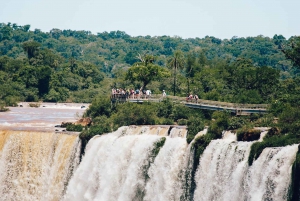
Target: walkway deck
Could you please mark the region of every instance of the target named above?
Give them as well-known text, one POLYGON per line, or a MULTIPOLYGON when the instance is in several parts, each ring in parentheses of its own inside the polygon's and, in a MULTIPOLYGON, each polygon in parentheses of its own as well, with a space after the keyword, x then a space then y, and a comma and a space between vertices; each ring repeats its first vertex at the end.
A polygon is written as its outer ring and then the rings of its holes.
MULTIPOLYGON (((203 109, 210 110, 226 110, 236 114, 237 115, 249 115, 252 113, 266 114, 267 112, 268 104, 241 104, 224 102, 208 100, 200 99, 196 102, 196 100, 191 100, 187 101, 185 97, 169 96, 166 97, 170 99, 174 102, 180 103, 183 104, 188 107, 193 108, 203 109)), ((132 102, 136 103, 151 102, 160 102, 165 99, 159 94, 155 94, 150 97, 146 98, 147 97, 138 97, 128 98, 127 99, 125 95, 118 94, 116 94, 111 97, 112 102, 132 102)))

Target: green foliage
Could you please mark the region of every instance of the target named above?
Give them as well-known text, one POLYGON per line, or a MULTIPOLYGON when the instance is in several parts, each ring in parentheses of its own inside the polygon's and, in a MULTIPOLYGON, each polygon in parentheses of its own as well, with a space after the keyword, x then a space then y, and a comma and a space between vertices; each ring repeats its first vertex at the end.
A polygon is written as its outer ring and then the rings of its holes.
POLYGON ((300 111, 298 107, 295 107, 287 106, 284 110, 279 116, 279 124, 282 133, 288 133, 299 134, 300 126, 300 111))
POLYGON ((81 132, 83 130, 83 126, 79 124, 77 125, 73 124, 69 124, 66 126, 66 130, 68 131, 81 132))
POLYGON ((187 139, 186 139, 188 144, 189 143, 194 139, 194 138, 196 134, 204 129, 204 124, 202 119, 198 117, 192 117, 188 120, 187 124, 188 128, 187 139))
POLYGON ((157 111, 157 115, 158 117, 162 117, 169 118, 172 113, 173 108, 173 104, 169 98, 167 98, 160 102, 160 105, 159 103, 157 111))
POLYGON ((108 117, 110 117, 112 113, 113 109, 111 103, 111 99, 110 101, 109 97, 101 96, 93 100, 92 104, 90 106, 86 111, 84 115, 84 116, 94 118, 98 116, 102 116, 104 115, 108 117))
POLYGON ((179 124, 177 125, 187 125, 188 121, 187 119, 178 119, 177 123, 179 124))
POLYGON ((192 115, 190 115, 192 111, 190 110, 193 110, 185 106, 180 104, 175 104, 177 105, 174 105, 172 113, 172 119, 173 117, 174 121, 177 121, 179 119, 187 119, 192 115))
MULTIPOLYGON (((99 88, 106 88, 112 86, 127 88, 130 80, 136 85, 143 85, 158 91, 165 90, 185 96, 189 93, 196 94, 202 98, 222 101, 246 103, 267 103, 287 95, 290 102, 299 103, 297 89, 298 83, 279 82, 279 69, 283 78, 291 78, 297 73, 289 59, 296 65, 299 37, 293 37, 287 40, 280 35, 276 35, 272 38, 260 36, 254 37, 225 39, 223 40, 213 37, 183 39, 179 37, 160 36, 156 37, 144 36, 132 37, 121 31, 104 32, 95 35, 88 31, 81 31, 53 29, 47 33, 37 29, 30 31, 30 25, 21 26, 10 23, 0 23, 0 86, 3 82, 21 86, 17 91, 15 86, 9 88, 10 95, 20 100, 35 101, 39 100, 50 101, 80 101, 82 97, 85 102, 94 99, 87 96, 91 94, 95 97, 95 92, 100 92, 99 88), (166 72, 166 67, 171 67, 173 78, 165 78, 166 72), (119 71, 130 74, 127 81, 122 80, 119 71), (109 83, 104 82, 106 76, 116 79, 109 83), (141 62, 136 58, 140 55, 149 55, 140 58, 141 62), (280 52, 279 45, 284 51, 280 52), (153 80, 160 80, 159 84, 153 80), (137 72, 133 70, 125 71, 136 68, 137 72)), ((105 94, 111 92, 106 90, 105 94)))
POLYGON ((118 127, 126 125, 126 126, 131 125, 153 125, 157 122, 156 111, 152 104, 143 104, 129 103, 125 103, 121 105, 118 105, 117 109, 117 113, 115 113, 112 117, 115 126, 118 127))
POLYGON ((163 68, 159 66, 154 63, 154 57, 149 55, 147 55, 143 58, 141 58, 141 62, 136 62, 133 66, 129 68, 126 74, 126 80, 130 80, 132 82, 137 81, 142 82, 142 88, 140 89, 145 89, 148 84, 152 81, 161 79, 170 76, 170 74, 167 69, 163 68))
POLYGON ((287 45, 288 46, 284 46, 284 48, 282 50, 285 55, 288 59, 292 60, 293 64, 297 67, 300 68, 300 54, 299 56, 300 48, 300 37, 298 36, 293 38, 292 38, 287 45))
POLYGON ((217 139, 222 138, 222 133, 223 131, 228 129, 229 125, 229 121, 230 115, 227 111, 215 111, 212 116, 213 120, 211 122, 209 127, 208 132, 212 137, 212 138, 217 139))
POLYGON ((242 127, 246 124, 245 119, 240 117, 233 117, 229 119, 229 124, 227 129, 230 130, 235 130, 242 127))

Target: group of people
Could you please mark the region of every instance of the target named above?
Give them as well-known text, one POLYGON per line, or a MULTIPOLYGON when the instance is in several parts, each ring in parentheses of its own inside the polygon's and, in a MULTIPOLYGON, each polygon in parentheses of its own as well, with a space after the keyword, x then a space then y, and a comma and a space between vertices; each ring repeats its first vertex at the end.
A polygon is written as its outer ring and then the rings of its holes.
POLYGON ((198 95, 194 94, 196 95, 189 94, 186 98, 186 101, 189 102, 190 101, 191 103, 194 99, 196 103, 198 103, 198 99, 199 99, 198 95))
POLYGON ((126 98, 127 100, 128 98, 135 99, 146 98, 146 99, 150 98, 152 93, 151 90, 143 90, 141 91, 138 89, 135 90, 131 88, 132 89, 117 89, 113 88, 112 91, 112 95, 115 96, 121 96, 126 98))
MULTIPOLYGON (((134 90, 133 88, 129 89, 124 89, 120 88, 120 89, 113 88, 112 91, 112 97, 115 98, 138 99, 142 98, 146 99, 151 98, 152 93, 151 90, 147 89, 148 90, 142 90, 138 89, 134 90)), ((189 94, 186 98, 186 101, 189 102, 194 102, 198 103, 198 99, 199 99, 198 95, 189 94)), ((163 90, 162 95, 162 96, 164 99, 167 95, 165 90, 163 90)))

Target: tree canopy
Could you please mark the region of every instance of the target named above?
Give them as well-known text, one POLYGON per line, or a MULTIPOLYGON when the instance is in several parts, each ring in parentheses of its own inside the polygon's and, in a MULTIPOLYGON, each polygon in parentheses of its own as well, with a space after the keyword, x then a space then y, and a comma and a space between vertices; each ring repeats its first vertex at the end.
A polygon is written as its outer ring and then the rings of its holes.
POLYGON ((170 76, 170 72, 167 69, 160 66, 154 63, 154 56, 148 55, 146 55, 142 57, 140 62, 137 62, 132 65, 127 71, 125 79, 133 82, 135 81, 142 82, 142 85, 140 90, 146 89, 146 86, 152 81, 156 81, 170 76))

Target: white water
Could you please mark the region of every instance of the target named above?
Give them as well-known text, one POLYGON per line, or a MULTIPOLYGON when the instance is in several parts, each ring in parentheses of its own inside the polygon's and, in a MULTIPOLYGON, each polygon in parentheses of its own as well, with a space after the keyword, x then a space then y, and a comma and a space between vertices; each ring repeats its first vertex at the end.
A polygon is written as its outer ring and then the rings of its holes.
POLYGON ((228 140, 213 140, 205 150, 200 160, 200 166, 197 171, 195 178, 197 187, 194 194, 194 200, 197 201, 220 200, 228 200, 235 201, 241 200, 239 196, 240 196, 243 190, 243 184, 244 176, 247 170, 247 162, 251 144, 253 143, 248 142, 235 142, 228 140))
MULTIPOLYGON (((58 200, 71 201, 95 201, 99 200, 110 201, 137 201, 141 200, 154 201, 187 201, 192 200, 190 194, 192 169, 194 160, 194 149, 188 146, 184 137, 178 137, 186 134, 182 128, 173 128, 168 136, 169 126, 160 126, 154 127, 148 126, 136 127, 120 127, 116 132, 95 137, 89 141, 82 161, 78 167, 80 142, 76 136, 41 132, 0 131, 0 200, 6 201, 33 200, 54 201, 58 200), (154 152, 157 142, 162 140, 165 135, 166 141, 156 156, 154 152)), ((195 201, 201 200, 208 201, 212 200, 233 201, 247 200, 252 201, 268 200, 279 201, 287 200, 287 193, 290 181, 291 167, 298 149, 298 145, 275 148, 266 148, 252 166, 248 167, 248 157, 252 142, 236 142, 233 134, 229 133, 223 139, 211 141, 200 158, 200 163, 195 175, 196 187, 193 197, 195 201)))
POLYGON ((162 138, 158 135, 146 134, 151 130, 145 127, 138 131, 138 135, 132 135, 132 128, 123 127, 114 133, 95 138, 90 141, 82 162, 69 184, 67 192, 64 201, 70 201, 98 200, 113 201, 118 200, 122 201, 143 200, 179 200, 182 192, 177 190, 181 188, 181 175, 184 164, 187 145, 185 138, 171 138, 167 137, 164 145, 155 159, 151 164, 150 156, 151 152, 154 148, 154 144, 162 138))
POLYGON ((245 194, 245 200, 255 201, 260 200, 267 200, 282 201, 287 200, 287 194, 290 181, 291 169, 296 156, 296 153, 298 149, 298 145, 289 146, 276 148, 268 148, 264 149, 260 156, 253 164, 249 170, 247 177, 246 187, 245 194))
POLYGON ((238 201, 243 200, 256 201, 265 200, 282 201, 287 200, 287 195, 290 182, 291 168, 294 161, 298 149, 298 145, 275 148, 265 148, 258 159, 253 164, 249 169, 247 162, 251 144, 251 142, 235 142, 228 140, 213 140, 205 150, 200 160, 200 164, 195 177, 197 187, 194 194, 194 201, 205 201, 210 200, 219 201, 238 201))
POLYGON ((236 134, 231 132, 232 131, 223 131, 222 135, 222 139, 230 140, 235 141, 237 141, 237 135, 236 134))
POLYGON ((67 184, 73 172, 76 168, 79 162, 80 146, 78 137, 69 135, 40 132, 8 131, 0 132, 0 200, 11 201, 35 201, 43 200, 47 201, 54 200, 60 200, 64 193, 67 184))
POLYGON ((149 201, 170 200, 180 200, 182 184, 181 178, 180 174, 184 168, 185 163, 184 162, 185 157, 185 153, 187 146, 186 140, 181 138, 167 138, 165 144, 155 159, 154 164, 150 167, 149 172, 149 176, 150 178, 146 186, 146 195, 144 199, 149 201))

